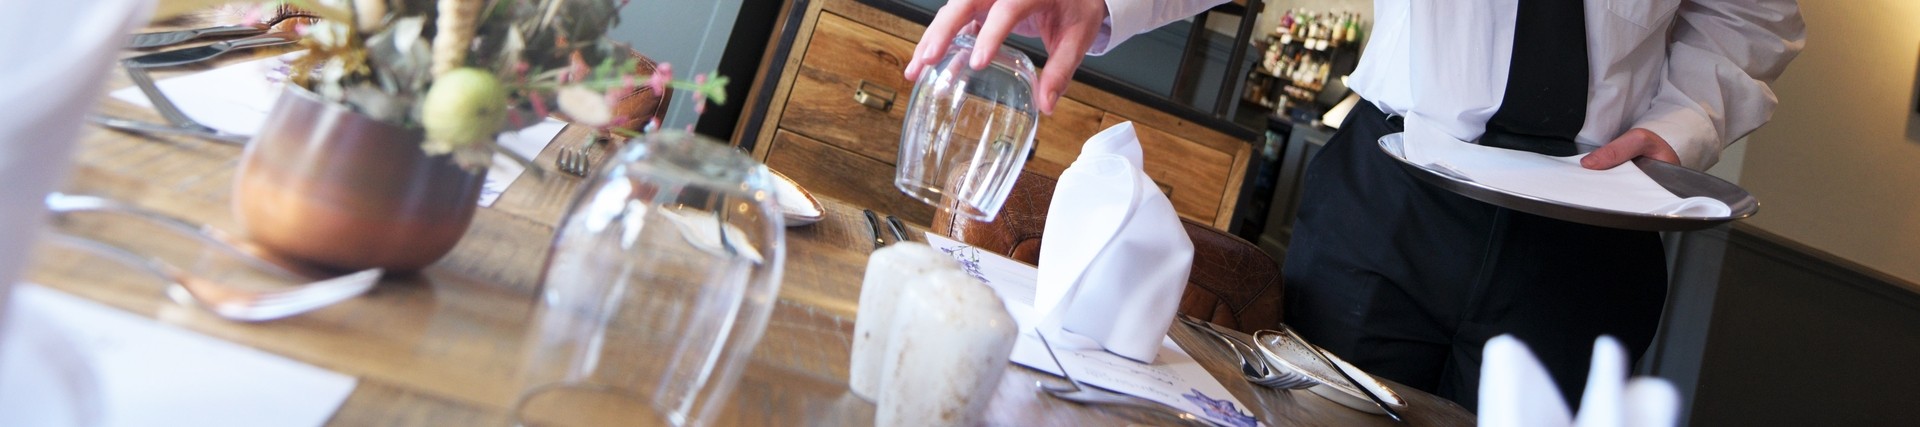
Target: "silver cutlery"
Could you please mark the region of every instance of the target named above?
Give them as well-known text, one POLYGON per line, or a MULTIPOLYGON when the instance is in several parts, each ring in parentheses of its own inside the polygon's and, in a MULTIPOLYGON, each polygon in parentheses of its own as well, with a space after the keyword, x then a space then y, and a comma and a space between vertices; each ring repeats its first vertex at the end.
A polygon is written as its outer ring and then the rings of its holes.
POLYGON ((880 221, 872 210, 868 209, 863 209, 864 214, 874 242, 874 249, 878 249, 885 246, 886 242, 882 236, 880 221))
POLYGON ((592 161, 589 147, 570 147, 561 147, 555 158, 555 167, 563 173, 580 177, 586 177, 591 172, 592 161))
POLYGON ((1211 324, 1204 322, 1185 314, 1179 314, 1176 318, 1182 323, 1201 333, 1212 337, 1224 344, 1236 357, 1244 377, 1251 382, 1260 383, 1272 374, 1271 368, 1258 353, 1254 353, 1254 358, 1249 360, 1240 343, 1211 328, 1211 324))
POLYGON ((1179 421, 1187 425, 1212 427, 1216 425, 1199 416, 1168 404, 1135 396, 1084 386, 1070 375, 1053 350, 1043 334, 1036 330, 1034 332, 1049 356, 1059 369, 1062 377, 1068 381, 1068 387, 1051 386, 1043 382, 1036 382, 1035 387, 1043 393, 1056 398, 1085 405, 1104 405, 1123 406, 1141 410, 1145 412, 1179 421))
POLYGON ((211 227, 195 224, 157 212, 102 197, 53 192, 48 195, 44 202, 50 212, 57 217, 86 212, 121 214, 144 220, 218 248, 253 267, 287 278, 307 280, 331 274, 269 254, 211 227))
POLYGON ((218 42, 207 45, 146 54, 125 59, 123 63, 130 68, 155 68, 190 64, 214 58, 229 52, 269 46, 289 44, 299 40, 299 35, 289 31, 262 34, 257 36, 218 42))
POLYGON ((894 237, 896 243, 911 241, 905 232, 906 226, 896 217, 890 214, 885 217, 888 228, 894 237))
POLYGON ((272 17, 264 22, 192 29, 138 34, 133 36, 128 47, 135 49, 146 49, 166 46, 204 38, 251 36, 265 33, 283 21, 296 18, 317 19, 315 15, 284 4, 277 6, 272 17))
POLYGON ((280 291, 252 291, 239 289, 196 275, 154 258, 143 257, 118 246, 79 237, 56 233, 52 237, 54 242, 104 255, 141 268, 170 283, 167 292, 170 298, 181 304, 198 306, 227 319, 246 322, 261 322, 289 317, 331 305, 363 294, 374 286, 382 274, 382 270, 377 268, 304 284, 280 291))
MULTIPOLYGON (((1334 371, 1338 372, 1339 376, 1364 394, 1371 400, 1390 418, 1398 422, 1405 422, 1402 416, 1387 403, 1369 388, 1365 386, 1332 361, 1318 346, 1307 344, 1306 347, 1323 363, 1330 367, 1334 371)), ((1288 328, 1284 325, 1279 325, 1284 330, 1288 328)), ((1286 330, 1287 333, 1292 334, 1292 330, 1286 330)))
POLYGON ((1304 389, 1319 384, 1313 378, 1285 369, 1276 369, 1273 363, 1269 363, 1267 357, 1256 345, 1242 341, 1218 329, 1217 325, 1184 315, 1176 317, 1183 323, 1197 330, 1201 333, 1213 337, 1229 347, 1239 360, 1244 378, 1252 383, 1272 388, 1283 389, 1304 389))
POLYGON ((99 114, 90 114, 87 119, 96 124, 110 129, 138 134, 155 135, 186 136, 229 145, 244 146, 251 137, 226 133, 215 130, 173 126, 99 114))
POLYGON ((123 62, 123 67, 134 84, 149 100, 156 111, 174 127, 189 131, 213 134, 218 134, 219 131, 201 124, 187 116, 160 91, 155 83, 145 69, 128 65, 123 62))
POLYGON ((265 33, 269 26, 263 23, 257 24, 233 25, 184 30, 148 33, 140 34, 133 36, 128 47, 136 49, 146 49, 166 46, 202 38, 249 36, 265 33))

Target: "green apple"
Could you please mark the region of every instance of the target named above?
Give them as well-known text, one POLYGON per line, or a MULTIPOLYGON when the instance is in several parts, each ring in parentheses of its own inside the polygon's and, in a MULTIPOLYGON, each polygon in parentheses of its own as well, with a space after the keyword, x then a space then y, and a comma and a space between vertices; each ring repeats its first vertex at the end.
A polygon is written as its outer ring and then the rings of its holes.
POLYGON ((490 72, 474 68, 458 68, 438 76, 431 85, 422 102, 420 120, 430 142, 452 148, 493 138, 502 128, 506 117, 508 100, 507 91, 490 72))

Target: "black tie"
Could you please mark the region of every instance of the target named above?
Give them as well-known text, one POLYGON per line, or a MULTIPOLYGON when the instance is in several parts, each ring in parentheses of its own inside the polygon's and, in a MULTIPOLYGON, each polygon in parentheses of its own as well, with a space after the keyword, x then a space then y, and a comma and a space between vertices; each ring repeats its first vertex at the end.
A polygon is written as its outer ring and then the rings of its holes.
POLYGON ((1509 75, 1501 107, 1488 122, 1481 145, 1528 151, 1555 156, 1569 156, 1578 153, 1573 141, 1583 127, 1588 91, 1588 60, 1582 0, 1519 0, 1509 75))

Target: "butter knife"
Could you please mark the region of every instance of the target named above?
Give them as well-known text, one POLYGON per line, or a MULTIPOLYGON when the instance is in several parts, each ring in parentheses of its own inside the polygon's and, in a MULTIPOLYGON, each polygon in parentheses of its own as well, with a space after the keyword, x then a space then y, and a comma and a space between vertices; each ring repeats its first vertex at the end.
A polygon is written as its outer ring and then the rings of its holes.
POLYGON ((229 52, 260 47, 282 45, 292 43, 299 39, 299 35, 291 32, 275 32, 247 38, 218 42, 203 46, 152 53, 129 58, 123 61, 128 67, 152 68, 182 65, 208 60, 229 52))
POLYGON ((267 30, 267 26, 260 24, 233 25, 184 30, 146 33, 133 36, 128 47, 136 49, 143 49, 166 46, 202 38, 249 36, 264 34, 267 30))
POLYGON ((251 137, 243 135, 228 134, 215 130, 190 128, 173 126, 99 114, 94 114, 87 116, 89 121, 106 128, 141 134, 156 135, 174 135, 192 137, 229 145, 244 146, 251 137))
POLYGON ((887 244, 882 236, 880 221, 875 213, 869 209, 864 209, 864 214, 870 229, 871 234, 874 240, 874 249, 879 249, 887 244))

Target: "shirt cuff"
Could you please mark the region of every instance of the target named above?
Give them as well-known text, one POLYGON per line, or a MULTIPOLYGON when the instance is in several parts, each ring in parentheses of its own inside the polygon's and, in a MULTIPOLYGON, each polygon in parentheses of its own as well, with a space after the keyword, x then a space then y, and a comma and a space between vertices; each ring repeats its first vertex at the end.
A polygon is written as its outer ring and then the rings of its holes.
POLYGON ((1103 55, 1133 36, 1150 29, 1146 27, 1149 19, 1151 2, 1120 0, 1106 0, 1108 14, 1087 53, 1094 56, 1103 55))
POLYGON ((1649 130, 1664 139, 1676 153, 1684 167, 1703 171, 1717 163, 1724 147, 1719 141, 1713 124, 1704 116, 1682 109, 1673 109, 1663 113, 1657 112, 1642 117, 1633 127, 1649 130))

